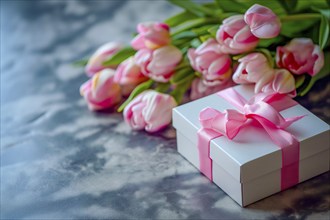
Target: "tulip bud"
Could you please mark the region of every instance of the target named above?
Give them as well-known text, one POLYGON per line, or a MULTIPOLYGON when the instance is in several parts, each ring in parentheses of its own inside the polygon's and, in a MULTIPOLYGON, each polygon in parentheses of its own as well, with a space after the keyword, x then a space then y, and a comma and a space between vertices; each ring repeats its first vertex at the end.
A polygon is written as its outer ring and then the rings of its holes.
POLYGON ((138 24, 137 28, 138 34, 131 42, 132 47, 137 50, 144 49, 151 49, 153 50, 158 48, 169 44, 171 40, 170 38, 169 27, 168 25, 164 23, 152 22, 145 22, 147 23, 142 23, 138 24))
POLYGON ((212 86, 220 84, 226 82, 231 76, 232 71, 231 70, 231 59, 229 55, 221 52, 220 45, 213 39, 209 39, 201 45, 196 49, 189 49, 188 53, 188 57, 191 65, 193 69, 201 73, 203 77, 205 84, 212 86))
POLYGON ((87 103, 90 110, 99 110, 109 108, 113 106, 118 103, 121 99, 120 86, 113 81, 114 74, 115 74, 114 70, 110 69, 104 69, 97 73, 80 87, 80 93, 85 99, 87 103))
POLYGON ((287 94, 291 96, 291 97, 295 97, 296 96, 295 85, 295 80, 293 76, 288 70, 284 69, 275 69, 274 72, 274 76, 272 80, 262 88, 262 92, 283 94, 287 94))
POLYGON ((223 53, 234 54, 244 53, 253 49, 258 45, 259 39, 251 33, 250 28, 244 21, 243 15, 235 15, 223 20, 222 24, 217 32, 216 37, 217 40, 221 46, 221 50, 223 53))
POLYGON ((119 84, 122 88, 123 95, 129 95, 134 88, 139 84, 142 82, 146 81, 148 78, 143 75, 141 71, 141 69, 136 63, 134 59, 134 57, 130 57, 119 65, 116 71, 114 78, 114 82, 119 84))
POLYGON ((266 7, 262 6, 258 4, 255 4, 249 8, 246 12, 244 16, 245 21, 249 26, 252 33, 254 35, 259 38, 271 38, 275 37, 280 33, 281 25, 279 18, 276 16, 272 10, 266 7))
POLYGON ((270 66, 266 57, 261 53, 252 53, 238 60, 240 63, 235 72, 233 75, 233 81, 240 84, 243 83, 243 84, 248 83, 255 83, 255 93, 256 93, 260 92, 263 86, 264 86, 271 81, 274 75, 274 69, 270 66))
POLYGON ((307 73, 312 76, 316 75, 320 71, 324 64, 324 55, 319 46, 313 44, 312 40, 307 38, 296 38, 292 40, 288 44, 282 47, 277 47, 276 60, 277 64, 279 67, 288 69, 291 72, 298 75, 302 74, 307 73))
POLYGON ((175 67, 178 65, 182 58, 182 54, 179 49, 171 45, 165 46, 152 51, 148 49, 142 49, 138 51, 135 55, 135 61, 141 68, 142 73, 146 76, 158 82, 168 82, 170 77, 173 75, 175 67))
POLYGON ((108 68, 116 68, 116 66, 104 66, 103 63, 104 62, 109 59, 121 49, 122 47, 119 43, 111 42, 101 46, 90 58, 85 68, 85 70, 88 76, 92 76, 96 73, 103 69, 108 68))
POLYGON ((172 109, 177 106, 177 104, 173 97, 167 94, 163 94, 152 90, 147 90, 140 94, 135 98, 125 107, 123 115, 126 122, 132 129, 137 130, 142 130, 144 129, 148 132, 155 132, 160 130, 170 124, 172 116, 172 109))

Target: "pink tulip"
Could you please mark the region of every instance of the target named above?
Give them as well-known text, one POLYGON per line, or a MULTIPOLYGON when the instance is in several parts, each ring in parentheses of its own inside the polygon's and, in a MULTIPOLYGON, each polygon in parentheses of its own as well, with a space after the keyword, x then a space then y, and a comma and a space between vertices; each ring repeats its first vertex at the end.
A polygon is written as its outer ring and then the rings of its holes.
POLYGON ((221 51, 225 53, 234 54, 244 53, 253 49, 258 45, 259 39, 252 34, 249 26, 245 23, 243 15, 234 15, 224 20, 217 32, 216 37, 217 40, 221 46, 221 51))
POLYGON ((270 66, 266 57, 261 53, 252 53, 238 60, 240 63, 237 68, 234 74, 233 75, 233 81, 240 84, 251 83, 255 83, 255 93, 258 93, 262 88, 264 86, 271 81, 274 75, 274 69, 270 66))
POLYGON ((275 72, 274 76, 271 82, 262 88, 262 91, 265 92, 273 91, 273 92, 281 94, 289 94, 294 96, 296 95, 295 90, 295 80, 291 73, 288 70, 284 69, 276 69, 275 72))
POLYGON ((141 68, 142 73, 146 76, 158 82, 168 82, 170 77, 173 75, 175 68, 182 58, 182 54, 180 50, 173 46, 169 45, 170 46, 166 46, 156 49, 157 50, 143 49, 139 50, 135 55, 135 61, 141 68))
POLYGON ((148 132, 155 132, 160 130, 170 124, 172 116, 172 108, 176 107, 177 104, 173 97, 167 94, 163 94, 152 90, 147 90, 140 94, 134 99, 125 107, 123 115, 126 122, 132 129, 137 130, 142 130, 144 129, 148 132))
POLYGON ((116 66, 106 66, 102 65, 103 62, 109 59, 116 53, 121 49, 122 49, 122 45, 118 43, 114 42, 110 42, 110 43, 105 44, 100 47, 99 48, 90 58, 85 68, 85 70, 88 76, 91 76, 103 69, 108 68, 116 68, 116 66))
POLYGON ((261 38, 271 38, 275 37, 280 33, 281 25, 279 18, 276 16, 272 10, 268 8, 258 4, 255 4, 249 8, 246 12, 244 16, 245 23, 246 22, 249 26, 251 31, 256 37, 261 38))
POLYGON ((198 72, 202 73, 205 83, 211 86, 213 85, 220 84, 224 82, 230 78, 232 72, 231 69, 231 60, 230 56, 221 52, 220 45, 213 39, 209 39, 201 45, 196 49, 188 49, 188 56, 190 63, 194 70, 198 71, 198 72))
POLYGON ((147 23, 142 23, 138 24, 137 28, 138 34, 131 42, 132 47, 137 50, 148 48, 146 49, 156 49, 158 48, 169 44, 171 40, 170 38, 169 27, 167 24, 155 22, 145 22, 147 23))
POLYGON ((114 78, 114 82, 119 84, 121 86, 123 95, 129 95, 131 92, 136 86, 142 82, 147 81, 145 80, 149 79, 142 74, 141 69, 135 62, 134 57, 130 57, 119 65, 116 71, 114 78))
POLYGON ((282 47, 277 47, 276 60, 278 66, 287 69, 291 72, 298 75, 302 74, 307 73, 312 76, 316 75, 320 71, 324 64, 324 57, 323 53, 318 45, 314 45, 311 39, 305 38, 296 38, 292 40, 288 44, 282 47))
POLYGON ((86 82, 80 87, 80 93, 85 99, 87 103, 90 110, 99 110, 109 108, 113 106, 118 103, 121 99, 120 86, 113 81, 113 76, 114 78, 115 71, 111 69, 103 69, 86 82))
POLYGON ((205 84, 203 80, 199 78, 196 78, 192 83, 191 87, 190 98, 191 100, 195 100, 209 95, 217 92, 230 87, 234 85, 234 83, 230 80, 229 80, 224 83, 213 86, 208 86, 210 85, 205 84))

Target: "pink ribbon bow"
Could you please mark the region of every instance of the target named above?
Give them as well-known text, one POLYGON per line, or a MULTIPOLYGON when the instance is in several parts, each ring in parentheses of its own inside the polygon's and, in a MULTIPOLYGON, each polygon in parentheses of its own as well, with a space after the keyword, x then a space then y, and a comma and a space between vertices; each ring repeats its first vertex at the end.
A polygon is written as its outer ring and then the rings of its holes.
POLYGON ((281 185, 282 190, 298 183, 299 179, 299 143, 293 135, 284 130, 294 122, 305 116, 299 116, 286 119, 282 117, 279 111, 297 104, 292 99, 288 99, 286 96, 275 94, 267 94, 263 93, 255 95, 250 101, 246 101, 238 92, 231 88, 220 92, 217 94, 225 99, 237 108, 237 110, 232 109, 228 109, 222 112, 209 107, 201 110, 199 119, 202 126, 198 133, 198 146, 200 153, 200 164, 201 172, 205 174, 208 178, 212 180, 212 161, 209 157, 209 144, 212 139, 221 136, 225 136, 231 140, 237 135, 243 126, 253 126, 253 124, 248 124, 248 120, 253 120, 259 123, 270 137, 275 144, 281 148, 282 154, 281 185))

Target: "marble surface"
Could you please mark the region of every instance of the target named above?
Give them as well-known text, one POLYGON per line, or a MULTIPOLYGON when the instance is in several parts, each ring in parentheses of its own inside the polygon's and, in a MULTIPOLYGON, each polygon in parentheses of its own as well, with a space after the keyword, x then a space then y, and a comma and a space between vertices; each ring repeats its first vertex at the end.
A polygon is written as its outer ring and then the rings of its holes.
MULTIPOLYGON (((162 20, 180 10, 163 1, 69 1, 1 1, 1 219, 62 219, 66 218, 119 219, 293 219, 329 219, 330 187, 330 174, 326 173, 285 191, 260 201, 245 208, 241 208, 220 189, 205 178, 188 162, 177 153, 175 131, 171 128, 152 136, 142 132, 132 132, 124 123, 120 114, 108 112, 95 113, 89 112, 78 91, 80 84, 87 79, 82 69, 73 67, 71 63, 75 60, 90 55, 100 44, 113 40, 128 43, 138 21, 162 20)), ((330 124, 329 100, 330 84, 324 80, 318 84, 308 96, 297 100, 330 124)))

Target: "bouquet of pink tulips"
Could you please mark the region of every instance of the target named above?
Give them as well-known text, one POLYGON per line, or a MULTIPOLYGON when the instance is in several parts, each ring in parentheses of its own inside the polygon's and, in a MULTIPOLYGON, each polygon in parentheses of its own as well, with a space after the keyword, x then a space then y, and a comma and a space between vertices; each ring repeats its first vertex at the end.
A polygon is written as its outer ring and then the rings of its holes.
POLYGON ((278 0, 267 1, 255 0, 236 0, 226 1, 222 0, 201 4, 197 4, 188 0, 170 0, 171 3, 183 8, 182 12, 162 22, 141 23, 137 25, 137 34, 128 46, 113 42, 108 43, 100 47, 90 58, 86 63, 85 69, 90 79, 80 87, 80 91, 91 110, 99 110, 109 108, 115 108, 124 115, 124 120, 135 130, 145 130, 149 132, 156 132, 170 124, 172 108, 185 101, 197 99, 237 84, 255 84, 255 93, 268 92, 287 94, 293 97, 305 95, 316 81, 327 76, 330 72, 329 32, 330 2, 325 0, 316 1, 278 0))

